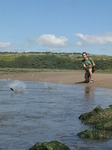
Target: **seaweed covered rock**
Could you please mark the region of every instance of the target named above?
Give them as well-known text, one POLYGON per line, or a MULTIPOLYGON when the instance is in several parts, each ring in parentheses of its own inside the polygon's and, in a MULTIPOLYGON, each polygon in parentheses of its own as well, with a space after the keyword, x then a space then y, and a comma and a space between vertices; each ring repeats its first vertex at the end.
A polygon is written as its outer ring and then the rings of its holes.
POLYGON ((103 109, 99 106, 98 105, 95 109, 88 113, 83 114, 78 118, 81 119, 83 123, 94 126, 95 127, 98 129, 107 130, 112 131, 112 109, 110 108, 103 109))
POLYGON ((67 146, 62 143, 61 143, 57 141, 52 141, 50 142, 46 142, 42 143, 38 142, 31 148, 28 150, 70 150, 67 146))
POLYGON ((112 110, 112 104, 108 106, 111 108, 112 110))
POLYGON ((110 105, 109 108, 103 109, 99 106, 98 106, 93 110, 91 112, 85 113, 81 115, 80 115, 79 119, 81 119, 84 124, 86 124, 90 125, 96 129, 97 130, 89 130, 91 131, 86 130, 78 134, 80 137, 94 139, 108 139, 112 138, 112 105, 110 105))
POLYGON ((80 136, 78 137, 85 138, 93 140, 107 140, 112 138, 112 132, 104 130, 86 130, 81 132, 77 135, 80 136))

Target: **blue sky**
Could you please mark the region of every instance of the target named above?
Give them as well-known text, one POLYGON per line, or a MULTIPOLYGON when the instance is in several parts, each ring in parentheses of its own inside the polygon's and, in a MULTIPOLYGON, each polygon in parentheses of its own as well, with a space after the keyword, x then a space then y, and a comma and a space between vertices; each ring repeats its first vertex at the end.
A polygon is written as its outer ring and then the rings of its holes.
POLYGON ((78 53, 76 52, 82 53, 84 50, 88 53, 97 54, 101 54, 112 55, 112 0, 0 0, 0 52, 10 51, 17 52, 45 52, 49 51, 54 52, 69 52, 78 53))

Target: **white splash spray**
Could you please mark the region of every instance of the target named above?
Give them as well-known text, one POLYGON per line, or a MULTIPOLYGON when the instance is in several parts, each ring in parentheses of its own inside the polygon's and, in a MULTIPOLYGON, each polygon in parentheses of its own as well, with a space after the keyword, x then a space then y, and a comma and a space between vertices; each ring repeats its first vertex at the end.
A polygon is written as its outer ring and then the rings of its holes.
POLYGON ((26 88, 26 84, 25 86, 24 82, 18 81, 13 81, 13 82, 9 84, 10 89, 15 92, 18 93, 24 93, 24 92, 26 88))

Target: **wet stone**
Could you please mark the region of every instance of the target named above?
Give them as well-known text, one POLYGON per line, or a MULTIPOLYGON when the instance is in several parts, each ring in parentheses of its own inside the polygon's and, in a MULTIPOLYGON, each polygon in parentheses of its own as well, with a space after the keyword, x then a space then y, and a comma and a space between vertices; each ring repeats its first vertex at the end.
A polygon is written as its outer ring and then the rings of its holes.
POLYGON ((28 150, 70 150, 67 146, 62 143, 61 143, 57 141, 52 141, 50 142, 46 142, 42 143, 38 142, 31 148, 28 150))
POLYGON ((112 137, 112 105, 109 105, 109 108, 103 109, 99 106, 98 106, 90 112, 86 113, 83 114, 79 116, 79 119, 82 120, 83 123, 89 125, 90 125, 95 129, 93 130, 86 130, 82 132, 78 133, 78 135, 82 138, 86 138, 98 140, 107 139, 111 139, 112 137))

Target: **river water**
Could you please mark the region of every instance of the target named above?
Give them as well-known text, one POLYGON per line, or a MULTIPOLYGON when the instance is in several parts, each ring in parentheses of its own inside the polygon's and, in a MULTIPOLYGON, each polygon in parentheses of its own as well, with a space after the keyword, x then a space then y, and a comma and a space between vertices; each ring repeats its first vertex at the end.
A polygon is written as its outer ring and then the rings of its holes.
POLYGON ((98 105, 104 108, 108 107, 112 102, 112 89, 96 88, 91 87, 93 86, 82 87, 84 86, 67 85, 61 84, 27 82, 13 81, 3 79, 5 80, 0 80, 0 150, 27 150, 31 147, 37 142, 47 142, 53 140, 57 140, 65 144, 72 150, 93 150, 112 149, 112 140, 106 141, 97 141, 82 139, 77 136, 78 133, 86 129, 92 128, 83 124, 78 118, 82 113, 88 112, 95 108, 98 105), (14 91, 11 91, 10 88, 14 89, 14 91))

